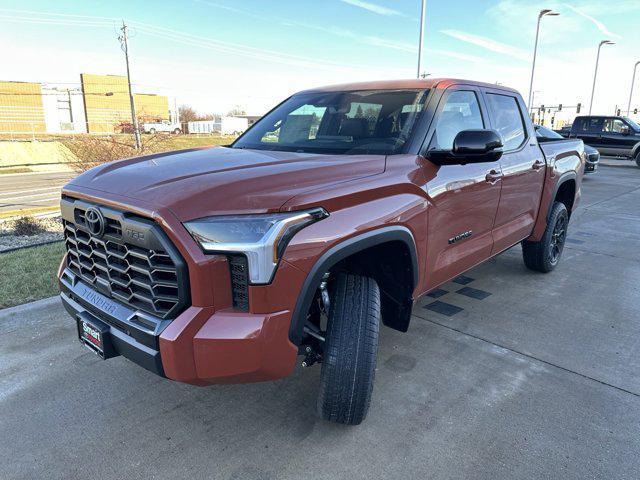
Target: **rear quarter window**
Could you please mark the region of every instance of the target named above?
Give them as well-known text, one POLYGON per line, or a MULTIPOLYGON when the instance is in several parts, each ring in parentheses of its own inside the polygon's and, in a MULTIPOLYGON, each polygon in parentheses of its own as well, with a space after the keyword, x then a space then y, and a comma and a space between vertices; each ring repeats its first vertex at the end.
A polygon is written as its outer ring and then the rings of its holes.
POLYGON ((488 93, 487 98, 493 121, 493 126, 502 135, 505 151, 514 150, 520 147, 526 139, 525 127, 521 112, 516 98, 511 96, 499 94, 488 93))

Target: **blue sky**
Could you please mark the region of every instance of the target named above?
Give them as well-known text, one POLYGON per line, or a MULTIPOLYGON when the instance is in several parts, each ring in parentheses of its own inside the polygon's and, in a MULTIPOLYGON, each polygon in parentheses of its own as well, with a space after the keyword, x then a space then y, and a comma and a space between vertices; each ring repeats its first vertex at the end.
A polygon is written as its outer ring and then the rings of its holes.
MULTIPOLYGON (((104 1, 0 1, 0 46, 5 54, 1 79, 53 82, 78 82, 80 72, 124 74, 123 58, 116 39, 115 20, 124 18, 132 27, 133 78, 136 90, 168 94, 203 111, 223 112, 238 104, 252 113, 260 113, 285 96, 304 88, 330 83, 385 78, 415 77, 420 0, 382 0, 262 1, 258 0, 104 1)), ((542 8, 554 8, 562 16, 543 19, 536 83, 537 98, 546 103, 588 103, 597 44, 606 37, 618 43, 603 49, 595 109, 607 113, 617 104, 626 106, 633 65, 640 57, 640 0, 588 0, 535 2, 523 0, 428 0, 425 39, 424 70, 432 75, 468 78, 511 85, 527 95, 537 12, 542 8)), ((640 107, 640 87, 635 104, 640 107)))

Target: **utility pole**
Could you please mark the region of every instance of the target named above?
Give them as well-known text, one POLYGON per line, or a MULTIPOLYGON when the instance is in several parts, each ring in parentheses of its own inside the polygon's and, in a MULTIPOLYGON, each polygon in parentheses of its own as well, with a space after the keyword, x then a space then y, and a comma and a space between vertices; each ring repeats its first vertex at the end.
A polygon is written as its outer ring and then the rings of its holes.
POLYGON ((128 91, 130 102, 132 121, 133 128, 134 130, 135 146, 137 150, 141 150, 141 141, 134 99, 131 86, 130 67, 129 60, 128 37, 128 28, 124 21, 123 22, 121 29, 122 34, 118 38, 121 43, 122 50, 124 51, 126 64, 127 75, 128 91))
POLYGON ((422 0, 421 11, 420 27, 419 38, 418 52, 417 75, 417 79, 421 78, 421 65, 422 55, 423 41, 425 21, 426 0, 422 0))

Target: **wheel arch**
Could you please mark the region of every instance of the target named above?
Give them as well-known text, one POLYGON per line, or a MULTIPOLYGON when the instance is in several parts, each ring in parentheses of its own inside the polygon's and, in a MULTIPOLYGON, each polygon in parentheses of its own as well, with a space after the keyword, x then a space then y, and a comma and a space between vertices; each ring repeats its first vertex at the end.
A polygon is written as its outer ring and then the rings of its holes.
POLYGON ((575 196, 577 187, 577 173, 570 171, 561 175, 556 184, 554 190, 548 209, 546 217, 548 224, 552 211, 554 202, 559 201, 565 204, 570 217, 575 200, 575 196))
POLYGON ((383 321, 387 326, 405 332, 408 328, 413 300, 412 293, 419 281, 419 268, 417 251, 413 236, 409 228, 398 225, 375 229, 342 241, 323 253, 310 270, 303 284, 293 312, 289 334, 290 340, 297 345, 301 344, 305 322, 316 292, 325 273, 340 265, 346 265, 349 261, 356 262, 361 266, 364 259, 383 248, 395 248, 404 253, 400 264, 402 269, 404 281, 392 288, 392 280, 382 277, 382 265, 389 265, 379 260, 372 269, 372 275, 380 285, 382 300, 383 321))

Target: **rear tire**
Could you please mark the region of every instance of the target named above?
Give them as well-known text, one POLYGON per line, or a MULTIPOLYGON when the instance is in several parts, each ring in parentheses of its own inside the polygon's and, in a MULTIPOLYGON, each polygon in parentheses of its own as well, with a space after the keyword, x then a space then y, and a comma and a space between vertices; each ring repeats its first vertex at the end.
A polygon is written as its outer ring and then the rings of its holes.
POLYGON ((181 129, 177 128, 172 132, 177 135, 181 133, 181 129))
POLYGON ((636 164, 640 169, 640 152, 639 152, 636 157, 635 160, 636 164))
POLYGON ((548 224, 541 240, 536 242, 526 241, 522 242, 523 259, 526 267, 532 270, 546 273, 552 271, 558 264, 563 250, 566 238, 569 218, 567 208, 563 203, 555 202, 552 207, 548 224))
POLYGON ((151 128, 149 131, 149 134, 154 135, 156 133, 156 129, 155 128, 151 128))
POLYGON ((318 413, 324 420, 350 425, 358 425, 365 419, 369 408, 373 386, 376 366, 380 318, 380 293, 377 283, 371 278, 358 275, 341 273, 337 275, 333 283, 324 354, 321 372, 321 383, 317 406, 318 413))

